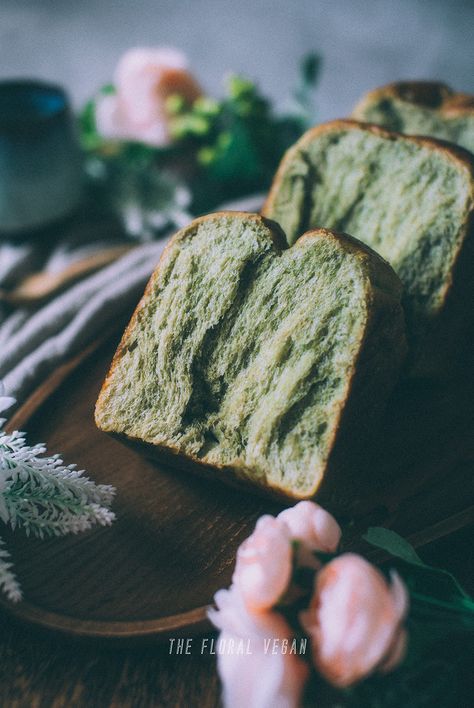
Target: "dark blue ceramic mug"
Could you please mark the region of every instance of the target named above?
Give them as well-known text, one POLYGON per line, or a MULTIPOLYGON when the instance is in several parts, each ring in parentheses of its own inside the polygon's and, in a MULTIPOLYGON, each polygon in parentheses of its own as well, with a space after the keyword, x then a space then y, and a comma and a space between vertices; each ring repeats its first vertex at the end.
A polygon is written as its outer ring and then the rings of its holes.
POLYGON ((27 233, 52 224, 66 216, 77 206, 81 191, 81 159, 76 139, 73 120, 67 95, 60 87, 38 81, 22 80, 0 81, 0 235, 9 237, 27 233))

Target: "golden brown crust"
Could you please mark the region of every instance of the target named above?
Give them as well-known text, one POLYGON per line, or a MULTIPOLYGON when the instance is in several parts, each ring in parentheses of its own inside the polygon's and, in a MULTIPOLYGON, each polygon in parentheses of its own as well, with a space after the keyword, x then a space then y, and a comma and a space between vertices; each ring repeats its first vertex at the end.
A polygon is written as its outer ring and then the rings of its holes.
POLYGON ((455 280, 454 273, 465 268, 459 262, 462 253, 466 251, 465 245, 474 237, 473 229, 474 217, 474 155, 461 147, 440 139, 422 136, 411 136, 391 131, 374 124, 366 123, 350 119, 338 119, 317 126, 307 131, 285 154, 276 173, 267 198, 261 211, 263 217, 272 214, 275 201, 279 193, 284 176, 295 155, 308 144, 325 133, 337 132, 345 130, 362 130, 392 141, 400 140, 419 145, 442 154, 446 158, 455 163, 457 167, 467 172, 471 185, 471 209, 461 230, 462 237, 459 241, 458 248, 453 263, 453 269, 445 285, 443 293, 444 300, 441 304, 439 310, 443 309, 446 301, 451 295, 451 291, 455 280))
POLYGON ((239 490, 248 491, 278 500, 288 500, 289 496, 277 488, 265 484, 263 479, 259 485, 252 482, 234 467, 208 464, 193 456, 184 454, 175 447, 151 444, 125 434, 111 432, 107 431, 110 436, 142 454, 149 459, 170 467, 183 471, 194 473, 206 479, 222 482, 239 490))
POLYGON ((465 149, 443 140, 422 136, 412 136, 388 130, 380 126, 351 119, 337 119, 319 125, 309 130, 292 146, 288 149, 283 157, 273 180, 269 193, 261 211, 262 215, 268 217, 273 211, 273 203, 280 189, 282 180, 288 166, 298 152, 321 135, 342 130, 362 130, 391 141, 400 140, 420 145, 441 153, 449 159, 455 162, 457 166, 468 171, 470 178, 474 181, 474 155, 465 149))
POLYGON ((363 116, 366 107, 385 99, 395 99, 434 110, 445 118, 453 118, 466 115, 474 115, 474 95, 455 92, 448 86, 440 82, 420 81, 393 82, 367 93, 356 106, 353 112, 354 118, 363 116))
POLYGON ((350 235, 323 229, 316 229, 306 233, 295 242, 294 247, 305 238, 321 235, 329 236, 339 241, 345 249, 356 255, 371 267, 371 277, 366 279, 367 315, 366 326, 360 336, 358 355, 353 364, 339 409, 339 417, 332 436, 328 458, 324 474, 311 493, 299 496, 291 495, 294 499, 316 497, 332 510, 345 511, 351 508, 355 494, 361 490, 360 477, 354 473, 364 457, 388 397, 396 382, 397 375, 407 354, 403 311, 400 303, 401 283, 392 268, 383 258, 369 247, 350 235))
POLYGON ((322 227, 318 227, 307 231, 300 236, 292 246, 292 248, 298 247, 307 240, 317 237, 323 237, 334 240, 342 246, 344 250, 361 258, 368 257, 379 262, 385 274, 387 268, 389 273, 393 276, 392 285, 395 286, 395 280, 401 286, 401 284, 391 265, 378 253, 369 246, 350 234, 322 227))
MULTIPOLYGON (((311 497, 318 493, 321 485, 333 503, 333 484, 325 482, 329 467, 334 468, 333 457, 338 468, 341 455, 338 450, 340 437, 344 447, 351 446, 353 418, 359 419, 372 411, 378 411, 374 399, 383 400, 393 385, 406 352, 403 317, 400 301, 401 284, 391 267, 377 254, 367 246, 351 236, 325 229, 316 229, 303 234, 293 247, 298 247, 308 239, 324 237, 334 240, 345 250, 355 255, 367 265, 366 294, 368 304, 366 324, 359 337, 359 351, 346 382, 346 388, 339 409, 339 418, 334 428, 329 447, 329 458, 322 476, 313 489, 304 494, 299 495, 262 479, 256 483, 247 477, 244 469, 239 467, 205 463, 202 459, 182 452, 176 447, 151 444, 124 434, 109 433, 113 436, 148 456, 165 464, 193 471, 207 478, 218 479, 239 488, 267 494, 277 499, 294 500, 311 497), (380 312, 387 310, 387 305, 391 316, 385 319, 394 335, 394 345, 390 346, 387 359, 387 353, 382 353, 384 360, 382 366, 368 368, 362 364, 368 358, 367 351, 374 351, 373 342, 380 338, 380 329, 374 326, 374 322, 380 319, 380 312), (361 408, 357 405, 351 406, 352 414, 347 416, 345 402, 365 386, 367 377, 372 382, 370 395, 365 398, 366 404, 361 408), (383 284, 381 290, 377 285, 377 281, 383 284), (365 383, 361 386, 361 372, 365 383)), ((163 253, 119 345, 100 393, 95 412, 100 411, 101 399, 136 323, 138 314, 159 274, 163 253)), ((263 221, 271 230, 275 245, 278 249, 283 232, 278 225, 257 215, 239 214, 243 217, 263 221)), ((167 247, 195 231, 195 225, 205 220, 223 217, 221 213, 198 219, 173 237, 167 247)), ((360 438, 362 433, 360 426, 355 426, 357 431, 356 438, 360 438)))
POLYGON ((326 471, 315 494, 319 502, 329 509, 340 513, 349 512, 358 504, 366 491, 374 481, 377 470, 365 466, 388 400, 397 380, 397 374, 406 358, 407 350, 405 335, 403 311, 398 301, 387 292, 377 289, 373 293, 373 299, 366 331, 364 345, 360 350, 346 395, 346 404, 342 410, 336 435, 337 444, 333 446, 326 467, 326 471))

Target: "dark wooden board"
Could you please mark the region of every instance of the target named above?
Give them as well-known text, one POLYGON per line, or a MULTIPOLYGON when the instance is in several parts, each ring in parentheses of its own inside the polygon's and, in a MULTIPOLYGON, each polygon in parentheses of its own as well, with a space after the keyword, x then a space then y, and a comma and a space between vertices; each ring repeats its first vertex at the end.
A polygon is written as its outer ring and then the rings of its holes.
MULTIPOLYGON (((275 502, 181 472, 160 467, 95 429, 92 410, 118 338, 114 335, 99 345, 94 345, 47 380, 10 421, 9 428, 27 429, 29 441, 45 441, 50 452, 61 452, 68 463, 75 462, 97 482, 114 484, 118 490, 114 508, 118 518, 111 528, 99 529, 75 536, 44 540, 28 539, 20 532, 5 535, 26 597, 18 606, 0 600, 17 618, 71 635, 112 640, 144 639, 199 632, 207 627, 206 610, 216 590, 230 583, 237 545, 248 535, 258 515, 277 512, 280 507, 275 502)), ((465 367, 452 382, 432 384, 408 384, 394 392, 369 462, 374 481, 355 500, 352 514, 342 519, 346 547, 355 547, 360 532, 371 524, 384 524, 409 537, 418 547, 474 521, 472 405, 474 398, 473 377, 464 375, 465 367)))

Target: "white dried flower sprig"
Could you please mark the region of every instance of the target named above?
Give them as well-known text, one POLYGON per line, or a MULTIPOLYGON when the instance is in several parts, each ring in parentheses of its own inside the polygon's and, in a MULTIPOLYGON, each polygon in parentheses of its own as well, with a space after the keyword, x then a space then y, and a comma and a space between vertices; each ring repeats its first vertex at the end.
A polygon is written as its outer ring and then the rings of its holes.
POLYGON ((4 541, 0 538, 0 587, 10 600, 14 602, 19 602, 22 598, 22 593, 18 582, 14 574, 11 569, 13 564, 10 561, 10 554, 4 547, 4 541))
MULTIPOLYGON (((10 434, 1 429, 6 420, 0 418, 0 519, 14 529, 23 528, 27 535, 33 535, 40 538, 84 531, 95 525, 109 526, 116 516, 109 508, 116 490, 112 486, 95 484, 73 465, 65 465, 59 455, 45 456, 46 448, 41 444, 27 446, 24 433, 16 431, 10 434)), ((13 602, 21 599, 21 591, 11 568, 10 557, 0 538, 0 587, 13 602)), ((16 401, 4 395, 3 387, 0 381, 0 412, 16 401)))

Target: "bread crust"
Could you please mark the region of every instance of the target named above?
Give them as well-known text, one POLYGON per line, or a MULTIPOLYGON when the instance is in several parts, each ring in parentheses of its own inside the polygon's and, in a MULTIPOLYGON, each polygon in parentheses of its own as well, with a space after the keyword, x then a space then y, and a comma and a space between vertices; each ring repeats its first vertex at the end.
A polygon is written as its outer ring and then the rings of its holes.
MULTIPOLYGON (((371 425, 364 424, 365 431, 356 422, 365 417, 370 418, 377 417, 380 406, 374 405, 376 401, 385 401, 394 385, 406 352, 403 314, 400 302, 401 283, 389 264, 370 248, 351 236, 325 229, 316 229, 303 234, 291 248, 296 248, 311 237, 333 239, 363 262, 367 273, 365 280, 367 311, 365 326, 360 334, 358 353, 346 382, 346 388, 339 407, 338 417, 329 445, 329 452, 324 471, 311 490, 301 495, 291 490, 273 484, 267 480, 250 480, 242 466, 210 464, 195 456, 184 453, 175 446, 167 446, 149 443, 129 435, 106 430, 110 435, 145 455, 166 465, 195 472, 207 478, 218 479, 235 487, 249 490, 286 501, 318 496, 321 488, 326 500, 336 508, 343 508, 340 494, 334 492, 338 485, 327 479, 328 475, 345 475, 340 468, 340 461, 350 456, 341 450, 354 450, 354 442, 363 437, 363 448, 367 442, 366 431, 370 435, 371 425), (375 324, 383 318, 393 336, 388 352, 379 350, 376 344, 380 339, 381 329, 375 324), (368 367, 365 362, 370 360, 373 365, 374 351, 380 357, 381 365, 368 367), (358 402, 350 401, 356 395, 358 402), (352 403, 348 408, 347 399, 352 403)), ((159 274, 167 250, 177 241, 190 236, 201 221, 220 218, 224 215, 239 215, 243 217, 258 220, 270 229, 276 251, 288 249, 285 236, 278 225, 257 215, 235 212, 222 212, 198 219, 174 236, 163 253, 116 351, 96 405, 96 423, 101 430, 100 419, 101 401, 136 324, 139 313, 143 307, 159 274)))
POLYGON ((328 133, 349 130, 361 130, 390 141, 400 140, 419 145, 440 153, 445 157, 453 162, 460 168, 467 171, 471 182, 471 195, 474 200, 474 155, 464 148, 443 140, 431 137, 407 135, 386 129, 378 125, 364 122, 353 119, 336 119, 311 128, 292 146, 287 150, 281 161, 274 178, 268 195, 261 210, 261 214, 267 219, 272 212, 274 201, 280 190, 282 181, 288 166, 299 151, 321 135, 328 133))
POLYGON ((467 115, 474 115, 474 95, 454 91, 451 87, 441 82, 425 81, 402 81, 388 84, 366 93, 353 111, 354 118, 362 117, 366 108, 371 105, 385 99, 394 99, 428 108, 437 113, 444 118, 450 119, 467 115))
POLYGON ((472 302, 474 295, 474 261, 472 253, 474 246, 474 155, 464 148, 436 138, 421 136, 413 136, 391 131, 377 125, 349 119, 338 119, 317 126, 307 131, 285 154, 276 173, 267 198, 260 213, 265 216, 272 214, 274 205, 287 169, 298 152, 318 137, 327 133, 354 130, 364 131, 391 141, 400 140, 425 147, 442 155, 466 173, 470 182, 470 198, 471 208, 460 230, 461 237, 453 257, 453 266, 441 292, 440 302, 433 325, 427 336, 427 349, 431 350, 430 355, 423 357, 417 365, 410 370, 410 375, 430 376, 439 375, 440 369, 446 361, 452 347, 449 341, 461 335, 465 325, 464 318, 465 308, 459 307, 459 302, 464 299, 468 304, 472 302), (444 331, 443 336, 444 347, 439 347, 439 331, 441 326, 444 331))

